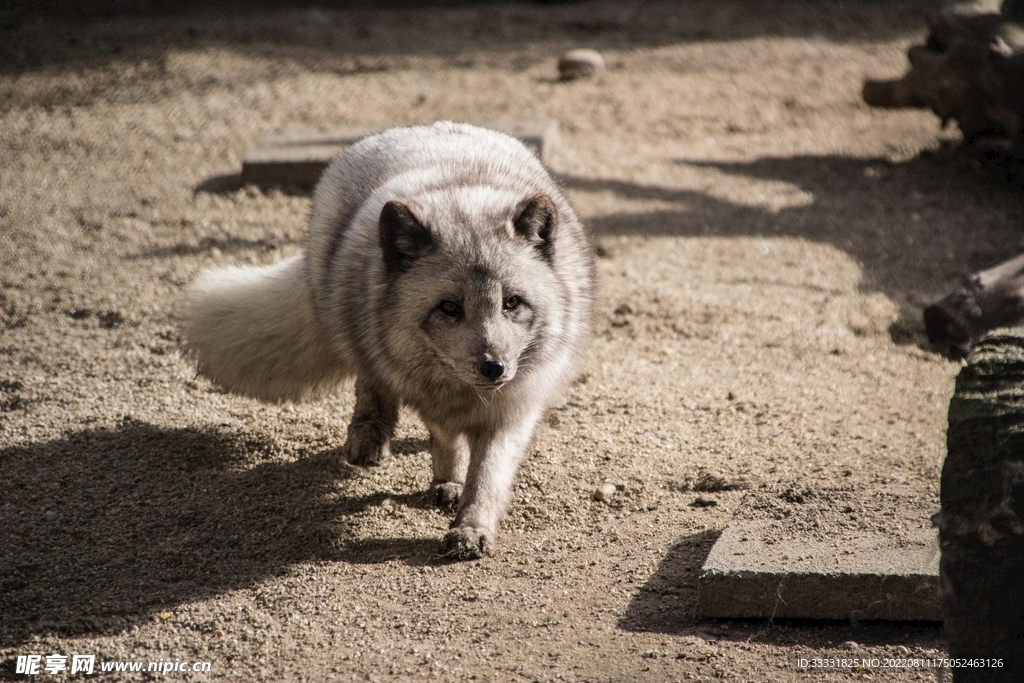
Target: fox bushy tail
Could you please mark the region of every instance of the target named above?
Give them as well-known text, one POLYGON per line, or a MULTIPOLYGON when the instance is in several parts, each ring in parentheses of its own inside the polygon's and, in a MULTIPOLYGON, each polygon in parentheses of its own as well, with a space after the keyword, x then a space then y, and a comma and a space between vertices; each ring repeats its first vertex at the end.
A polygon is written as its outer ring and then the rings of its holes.
POLYGON ((234 267, 205 271, 186 291, 181 314, 186 351, 196 361, 199 372, 229 391, 267 401, 296 401, 316 397, 333 389, 348 373, 342 361, 334 351, 316 318, 304 273, 304 257, 300 255, 268 267, 234 267))

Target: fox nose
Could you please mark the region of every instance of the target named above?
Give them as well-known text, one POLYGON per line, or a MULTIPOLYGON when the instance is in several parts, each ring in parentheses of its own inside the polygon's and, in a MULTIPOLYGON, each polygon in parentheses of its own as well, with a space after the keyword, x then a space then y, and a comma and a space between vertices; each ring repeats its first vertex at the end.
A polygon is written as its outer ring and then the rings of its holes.
POLYGON ((504 372, 505 366, 500 360, 489 360, 481 363, 478 369, 481 375, 485 378, 492 381, 498 379, 504 372))

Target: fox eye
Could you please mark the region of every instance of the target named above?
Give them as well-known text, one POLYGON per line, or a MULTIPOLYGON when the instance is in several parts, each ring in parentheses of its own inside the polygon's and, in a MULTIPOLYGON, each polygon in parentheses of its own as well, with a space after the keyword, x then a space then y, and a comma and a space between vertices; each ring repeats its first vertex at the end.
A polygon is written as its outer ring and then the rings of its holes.
POLYGON ((504 310, 511 311, 517 309, 521 304, 521 299, 517 296, 510 296, 504 301, 503 306, 504 310))
POLYGON ((457 303, 450 300, 444 300, 439 305, 440 312, 449 317, 459 317, 462 313, 462 307, 457 303))

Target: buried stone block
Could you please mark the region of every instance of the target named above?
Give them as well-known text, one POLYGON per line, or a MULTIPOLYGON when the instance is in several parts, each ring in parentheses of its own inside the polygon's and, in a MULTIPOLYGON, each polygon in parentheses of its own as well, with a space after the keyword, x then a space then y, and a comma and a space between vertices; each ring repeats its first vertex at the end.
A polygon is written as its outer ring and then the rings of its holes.
POLYGON ((938 506, 933 494, 926 492, 889 488, 869 493, 856 493, 848 490, 806 491, 795 497, 790 491, 756 491, 748 495, 706 559, 698 580, 698 614, 712 618, 794 618, 868 620, 939 620, 938 551, 930 518, 938 506))
MULTIPOLYGON (((305 126, 290 126, 281 129, 266 138, 244 158, 241 175, 242 183, 263 186, 293 186, 312 188, 334 157, 363 138, 383 130, 383 128, 348 128, 325 132, 305 126)), ((481 124, 482 126, 517 138, 545 162, 557 140, 558 127, 555 121, 527 121, 499 124, 481 124)))

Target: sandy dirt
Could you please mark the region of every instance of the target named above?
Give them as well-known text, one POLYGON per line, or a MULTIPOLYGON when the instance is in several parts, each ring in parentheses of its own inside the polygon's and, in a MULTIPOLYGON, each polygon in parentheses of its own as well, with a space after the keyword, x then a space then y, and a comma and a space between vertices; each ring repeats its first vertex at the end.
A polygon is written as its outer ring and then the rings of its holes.
POLYGON ((211 662, 210 674, 168 673, 167 680, 775 681, 816 679, 935 680, 926 669, 801 672, 797 657, 925 656, 945 652, 938 625, 701 621, 694 614, 698 568, 748 488, 814 492, 902 485, 936 499, 948 404, 958 367, 927 348, 920 311, 972 272, 1018 252, 1022 204, 953 149, 959 136, 926 112, 869 110, 858 98, 863 79, 903 74, 906 48, 923 37, 922 3, 843 3, 698 2, 581 3, 370 12, 252 7, 230 14, 177 13, 69 21, 28 17, 0 32, 0 678, 13 678, 16 655, 92 653, 100 660, 211 662), (352 469, 337 456, 353 404, 351 386, 316 404, 275 406, 227 395, 208 385, 179 355, 174 313, 180 291, 201 269, 229 263, 269 263, 300 249, 309 197, 300 192, 240 187, 237 175, 245 153, 279 125, 383 126, 444 120, 493 121, 557 119, 562 137, 549 162, 598 238, 601 288, 598 332, 585 374, 548 418, 520 475, 495 555, 476 562, 444 564, 434 554, 450 519, 424 501, 430 475, 425 432, 413 414, 403 414, 393 460, 373 470, 352 469), (573 46, 599 48, 610 66, 597 80, 557 81, 556 57, 573 46), (618 488, 607 502, 591 498, 606 481, 618 488), (725 490, 694 492, 697 481, 721 481, 725 490))

